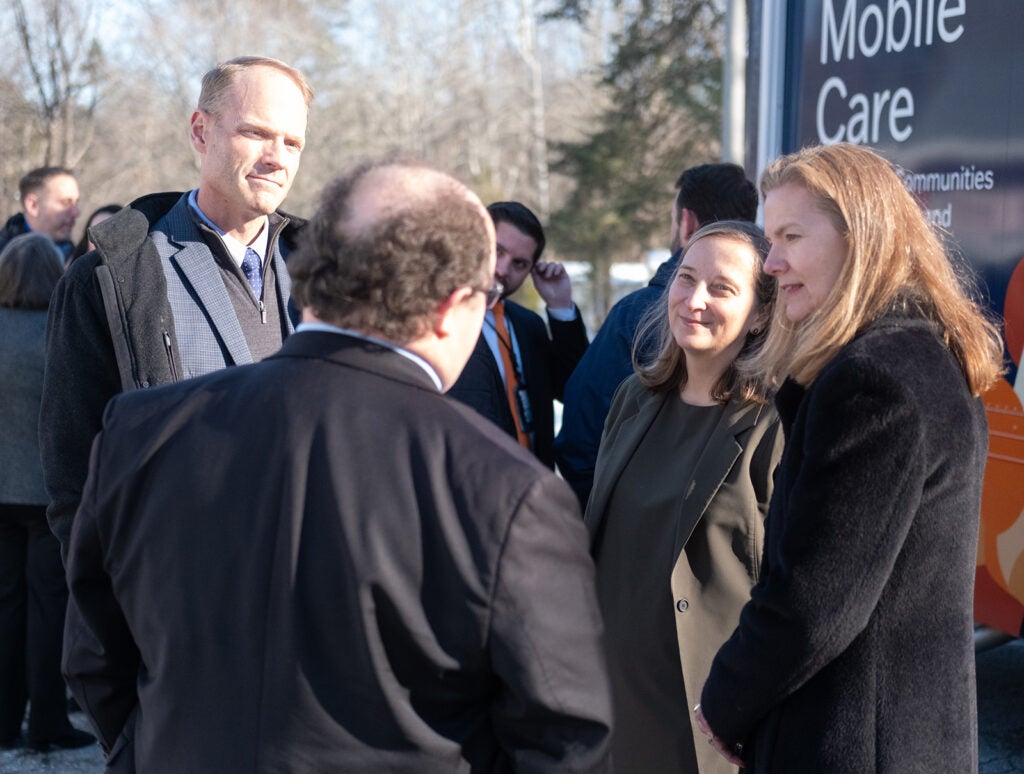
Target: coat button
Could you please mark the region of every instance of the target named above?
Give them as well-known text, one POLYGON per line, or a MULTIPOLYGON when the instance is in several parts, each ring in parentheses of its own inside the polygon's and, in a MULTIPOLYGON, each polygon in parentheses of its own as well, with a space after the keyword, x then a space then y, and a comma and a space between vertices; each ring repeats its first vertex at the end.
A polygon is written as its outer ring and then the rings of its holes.
POLYGON ((677 609, 680 613, 688 611, 689 604, 686 599, 679 599, 676 604, 677 609))

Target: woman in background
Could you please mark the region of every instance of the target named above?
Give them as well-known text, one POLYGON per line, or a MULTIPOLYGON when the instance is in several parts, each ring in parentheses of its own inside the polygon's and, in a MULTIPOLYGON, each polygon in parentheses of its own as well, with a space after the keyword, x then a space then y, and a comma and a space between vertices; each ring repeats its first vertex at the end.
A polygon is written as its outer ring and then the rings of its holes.
POLYGON ((764 269, 778 279, 780 300, 766 346, 750 367, 784 383, 774 399, 786 431, 786 450, 776 478, 767 527, 763 570, 734 634, 717 654, 696 712, 697 721, 716 749, 755 772, 968 772, 978 770, 972 608, 980 498, 987 443, 986 416, 979 396, 997 380, 1003 367, 1001 338, 957 277, 936 234, 890 164, 870 149, 841 144, 806 149, 773 162, 762 178, 766 232, 773 244, 764 269))
POLYGON ((46 497, 38 447, 38 417, 44 365, 45 328, 49 298, 62 272, 62 256, 48 236, 31 232, 11 240, 0 253, 0 477, 0 748, 18 745, 27 697, 30 702, 27 743, 36 750, 82 747, 95 741, 92 735, 72 727, 67 717, 66 690, 61 671, 63 625, 68 593, 57 541, 46 521, 46 497))
POLYGON ((760 270, 769 245, 758 227, 750 223, 726 220, 703 227, 691 237, 665 295, 637 336, 642 341, 652 327, 660 341, 654 362, 637 365, 637 373, 620 385, 607 420, 595 471, 595 484, 585 516, 597 565, 598 596, 604 618, 616 721, 612 744, 617 769, 632 774, 671 772, 724 772, 736 770, 709 748, 691 725, 689 714, 716 651, 733 630, 759 572, 763 535, 763 520, 772 490, 772 474, 781 453, 782 436, 762 380, 740 376, 736 365, 752 357, 764 342, 774 296, 774 281, 760 270))
POLYGON ((80 239, 76 244, 69 257, 67 263, 69 266, 75 259, 96 248, 92 242, 89 233, 90 228, 104 221, 122 209, 122 206, 118 204, 109 204, 96 209, 87 219, 80 239))

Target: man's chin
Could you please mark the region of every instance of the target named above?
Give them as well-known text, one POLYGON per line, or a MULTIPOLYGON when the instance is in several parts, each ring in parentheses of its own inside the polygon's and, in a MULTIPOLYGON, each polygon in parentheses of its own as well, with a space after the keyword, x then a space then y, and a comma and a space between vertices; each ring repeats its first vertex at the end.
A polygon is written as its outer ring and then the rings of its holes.
POLYGON ((252 200, 253 209, 263 215, 267 215, 277 210, 286 198, 287 194, 286 190, 277 189, 273 191, 259 191, 255 192, 252 200))

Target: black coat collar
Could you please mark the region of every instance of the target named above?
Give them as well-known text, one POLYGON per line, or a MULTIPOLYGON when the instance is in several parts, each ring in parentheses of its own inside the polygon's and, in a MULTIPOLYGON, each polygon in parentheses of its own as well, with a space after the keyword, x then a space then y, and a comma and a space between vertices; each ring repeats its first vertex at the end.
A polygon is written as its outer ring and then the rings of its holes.
POLYGON ((435 383, 421 366, 391 349, 360 338, 340 333, 313 330, 297 332, 286 339, 281 349, 272 358, 286 357, 319 359, 401 381, 437 394, 435 383))

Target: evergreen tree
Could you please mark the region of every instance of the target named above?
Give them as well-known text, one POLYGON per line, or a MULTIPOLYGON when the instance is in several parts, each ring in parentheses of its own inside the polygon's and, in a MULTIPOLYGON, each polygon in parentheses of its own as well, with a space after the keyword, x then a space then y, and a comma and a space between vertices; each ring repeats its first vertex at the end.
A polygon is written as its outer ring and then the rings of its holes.
MULTIPOLYGON (((693 0, 670 2, 643 0, 628 14, 624 28, 614 39, 614 51, 605 67, 603 83, 610 99, 592 132, 581 141, 556 144, 554 170, 572 180, 572 191, 551 220, 551 239, 560 254, 593 264, 593 306, 602 319, 612 299, 608 272, 613 261, 637 257, 651 247, 667 247, 673 184, 684 167, 718 159, 720 133, 724 4, 719 0, 693 0)), ((589 0, 569 0, 555 14, 582 21, 594 10, 589 0)))

